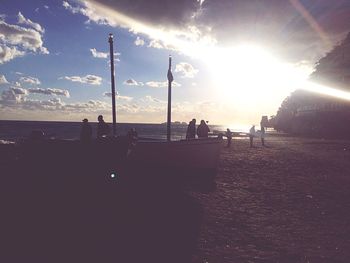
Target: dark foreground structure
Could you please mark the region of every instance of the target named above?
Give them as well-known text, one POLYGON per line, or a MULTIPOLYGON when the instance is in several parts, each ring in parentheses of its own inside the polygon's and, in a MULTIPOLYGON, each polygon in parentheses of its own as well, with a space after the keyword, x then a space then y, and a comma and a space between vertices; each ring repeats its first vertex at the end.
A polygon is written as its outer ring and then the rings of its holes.
MULTIPOLYGON (((205 174, 206 169, 199 170, 200 158, 193 158, 196 169, 187 171, 188 166, 171 166, 174 162, 165 163, 171 158, 164 158, 167 152, 171 153, 170 157, 175 157, 187 147, 187 143, 176 142, 164 143, 150 141, 132 150, 126 136, 117 138, 107 138, 89 143, 61 140, 30 140, 15 148, 11 145, 3 145, 0 185, 2 214, 0 222, 3 229, 1 236, 2 250, 0 262, 182 262, 190 262, 197 240, 201 217, 201 209, 197 202, 185 192, 188 187, 208 191, 213 185, 214 171, 209 169, 209 174, 205 174), (205 180, 197 181, 199 176, 205 180)), ((219 151, 222 142, 214 140, 219 151)), ((199 143, 192 140, 191 146, 199 143)))

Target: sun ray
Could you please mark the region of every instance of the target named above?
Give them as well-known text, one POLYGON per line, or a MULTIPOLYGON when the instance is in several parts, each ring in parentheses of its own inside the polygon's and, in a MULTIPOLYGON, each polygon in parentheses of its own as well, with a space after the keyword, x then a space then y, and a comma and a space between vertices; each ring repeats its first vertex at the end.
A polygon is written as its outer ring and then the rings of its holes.
POLYGON ((303 17, 307 22, 309 25, 316 33, 320 38, 326 47, 329 49, 333 46, 332 45, 327 35, 323 29, 313 16, 310 13, 302 4, 299 0, 289 0, 290 2, 294 7, 303 17))

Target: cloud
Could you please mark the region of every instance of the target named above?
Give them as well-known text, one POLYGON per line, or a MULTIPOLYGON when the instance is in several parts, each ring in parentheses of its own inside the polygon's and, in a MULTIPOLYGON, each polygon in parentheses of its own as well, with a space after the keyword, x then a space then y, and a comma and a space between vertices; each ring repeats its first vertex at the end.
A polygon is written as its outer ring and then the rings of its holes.
POLYGON ((165 104, 167 103, 167 101, 161 100, 153 97, 149 95, 148 95, 146 96, 145 97, 145 101, 147 102, 151 102, 165 104))
POLYGON ((0 85, 3 84, 8 84, 8 82, 5 76, 6 75, 1 75, 0 73, 0 85))
POLYGON ((114 1, 106 0, 101 0, 97 1, 93 0, 94 1, 79 1, 83 5, 74 7, 68 3, 64 3, 65 8, 69 10, 73 13, 78 13, 86 15, 91 20, 97 23, 107 23, 111 25, 119 24, 125 27, 126 17, 135 17, 144 23, 148 23, 172 26, 175 27, 186 23, 186 21, 190 21, 193 16, 197 11, 201 4, 196 0, 187 0, 175 1, 169 0, 157 1, 153 0, 147 1, 140 1, 136 2, 125 0, 114 1), (102 16, 102 12, 108 12, 108 10, 112 11, 109 16, 102 16), (119 16, 112 16, 112 12, 118 12, 119 16))
POLYGON ((94 75, 87 75, 82 77, 78 76, 65 76, 58 79, 64 79, 69 80, 73 82, 78 82, 86 84, 95 85, 101 85, 102 81, 102 78, 98 76, 94 75))
MULTIPOLYGON (((147 81, 145 85, 150 87, 153 88, 161 88, 168 87, 168 81, 161 82, 159 81, 149 81, 148 83, 147 81)), ((174 81, 172 83, 172 87, 178 87, 182 85, 174 81)))
POLYGON ((175 70, 175 72, 177 72, 181 73, 183 77, 188 78, 193 78, 198 72, 198 70, 194 68, 191 64, 184 62, 180 62, 182 63, 177 64, 175 70))
POLYGON ((0 41, 6 44, 19 46, 26 50, 29 50, 34 52, 38 52, 44 54, 49 54, 48 50, 43 46, 42 35, 37 31, 33 29, 21 27, 20 26, 8 24, 4 21, 0 21, 0 41))
POLYGON ((0 44, 0 64, 2 64, 11 60, 17 57, 20 57, 25 55, 25 52, 23 51, 18 50, 17 47, 10 47, 3 45, 0 44))
POLYGON ((28 89, 29 93, 37 94, 50 95, 54 95, 61 96, 70 97, 69 91, 68 90, 56 89, 49 88, 45 89, 41 88, 32 88, 28 89))
POLYGON ((28 95, 28 90, 24 89, 25 88, 15 87, 11 87, 10 90, 11 90, 15 93, 13 94, 20 95, 28 95))
POLYGON ((67 3, 64 5, 73 13, 78 13, 86 16, 89 20, 99 24, 107 24, 111 26, 126 28, 135 33, 143 33, 151 39, 149 47, 175 49, 190 56, 199 57, 204 54, 214 46, 230 46, 243 43, 259 45, 281 58, 291 62, 296 62, 306 59, 311 62, 315 62, 343 38, 349 30, 350 18, 350 2, 346 0, 330 1, 325 0, 313 1, 298 1, 294 0, 286 1, 273 0, 268 1, 218 0, 199 1, 195 0, 181 0, 181 2, 170 0, 131 1, 125 0, 116 1, 106 0, 79 0, 78 4, 74 7, 67 3))
POLYGON ((133 100, 133 98, 128 96, 117 95, 117 99, 120 100, 129 101, 133 100))
POLYGON ((92 53, 93 57, 98 58, 106 58, 108 57, 108 53, 106 52, 98 52, 95 48, 91 48, 93 49, 90 49, 91 53, 92 53))
MULTIPOLYGON (((120 94, 116 94, 116 98, 119 100, 129 101, 133 100, 133 97, 118 95, 120 94)), ((105 92, 104 91, 103 96, 109 97, 112 97, 112 93, 110 92, 105 92)))
POLYGON ((153 39, 155 40, 150 41, 149 45, 147 46, 150 47, 158 49, 165 49, 174 51, 178 51, 179 49, 174 46, 175 45, 167 44, 163 41, 158 39, 153 39))
POLYGON ((17 96, 19 95, 12 89, 8 89, 1 92, 1 96, 0 105, 4 106, 8 106, 17 104, 21 100, 21 96, 17 96))
POLYGON ((66 103, 59 98, 55 97, 48 100, 39 100, 29 99, 25 96, 28 94, 27 90, 19 88, 12 88, 3 91, 0 95, 0 109, 3 108, 7 113, 9 109, 15 110, 16 113, 21 112, 21 113, 25 112, 27 114, 31 112, 34 112, 38 114, 45 112, 50 112, 52 111, 66 113, 67 115, 71 114, 84 113, 84 114, 93 113, 100 114, 108 111, 109 113, 111 106, 107 103, 102 101, 94 100, 89 100, 88 102, 66 103))
POLYGON ((41 83, 39 79, 34 77, 29 76, 27 77, 20 77, 19 81, 23 83, 28 83, 34 85, 40 85, 41 83))
POLYGON ((7 62, 17 57, 24 56, 26 53, 31 52, 43 54, 50 54, 46 47, 43 46, 43 41, 42 37, 43 31, 42 27, 38 24, 31 21, 32 20, 26 19, 20 12, 18 15, 19 22, 28 25, 35 28, 27 28, 16 25, 9 24, 4 21, 0 19, 0 64, 7 62))
POLYGON ((131 86, 143 86, 144 84, 143 82, 139 82, 133 79, 128 79, 127 81, 126 79, 123 83, 123 84, 131 86))
POLYGON ((43 33, 44 31, 44 30, 41 26, 41 25, 32 21, 31 20, 24 17, 20 11, 18 14, 18 22, 19 24, 23 24, 28 25, 28 26, 33 28, 37 31, 43 33))
POLYGON ((145 41, 138 36, 137 37, 134 43, 136 46, 143 46, 145 43, 145 41))

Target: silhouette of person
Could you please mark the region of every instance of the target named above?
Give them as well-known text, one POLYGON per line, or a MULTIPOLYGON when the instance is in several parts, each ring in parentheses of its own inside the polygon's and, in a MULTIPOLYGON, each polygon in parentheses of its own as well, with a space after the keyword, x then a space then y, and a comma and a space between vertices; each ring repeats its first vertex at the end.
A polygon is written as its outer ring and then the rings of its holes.
POLYGON ((264 142, 265 134, 265 130, 264 126, 261 126, 261 140, 262 146, 265 146, 265 140, 264 142))
POLYGON ((92 135, 92 130, 91 126, 86 118, 81 121, 83 122, 81 127, 80 140, 83 142, 87 142, 91 141, 92 135))
POLYGON ((135 128, 133 128, 129 130, 127 134, 129 145, 135 145, 137 140, 138 140, 138 136, 137 132, 135 128))
POLYGON ((254 125, 250 128, 249 135, 250 143, 250 147, 253 147, 253 139, 256 133, 255 130, 255 125, 254 125))
POLYGON ((231 146, 232 134, 232 133, 228 127, 226 132, 227 142, 227 147, 230 147, 231 146))
POLYGON ((197 129, 197 132, 198 138, 208 138, 208 134, 210 131, 210 130, 205 121, 203 120, 201 120, 200 124, 197 129))
POLYGON ((97 136, 97 138, 101 138, 107 136, 109 133, 110 129, 108 125, 104 120, 102 115, 99 115, 98 118, 97 136))
POLYGON ((187 126, 186 139, 195 139, 196 131, 196 119, 192 119, 189 123, 188 128, 187 126))

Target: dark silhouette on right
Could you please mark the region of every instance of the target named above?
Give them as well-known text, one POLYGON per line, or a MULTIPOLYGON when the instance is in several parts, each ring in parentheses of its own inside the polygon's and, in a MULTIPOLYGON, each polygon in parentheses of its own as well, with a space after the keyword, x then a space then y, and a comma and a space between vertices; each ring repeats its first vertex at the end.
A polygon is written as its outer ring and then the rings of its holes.
POLYGON ((253 146, 253 139, 255 135, 256 131, 255 133, 255 125, 253 125, 250 129, 249 133, 250 145, 251 149, 253 146))
POLYGON ((92 138, 92 130, 91 126, 88 121, 89 120, 85 118, 85 119, 81 120, 83 121, 81 129, 80 138, 81 141, 84 142, 90 142, 92 138))
POLYGON ((232 137, 232 133, 228 127, 226 132, 227 142, 227 147, 229 148, 231 145, 232 137))
POLYGON ((99 115, 98 118, 97 136, 97 138, 101 138, 107 136, 109 134, 110 130, 109 126, 108 125, 104 120, 102 115, 99 115))
POLYGON ((201 120, 200 124, 197 129, 197 132, 198 138, 208 138, 208 134, 210 131, 209 127, 208 126, 204 120, 201 120))
POLYGON ((187 126, 186 139, 195 139, 196 131, 196 119, 192 119, 189 123, 188 128, 187 126))

